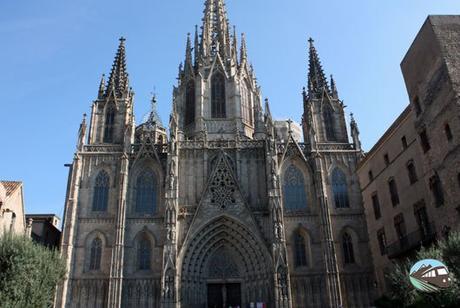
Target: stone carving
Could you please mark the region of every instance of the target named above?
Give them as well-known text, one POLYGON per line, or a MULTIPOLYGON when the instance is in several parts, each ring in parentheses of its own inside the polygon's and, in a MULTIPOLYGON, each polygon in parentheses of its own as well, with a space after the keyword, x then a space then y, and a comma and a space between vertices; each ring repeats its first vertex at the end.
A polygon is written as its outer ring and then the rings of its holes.
POLYGON ((231 172, 225 162, 223 157, 221 157, 217 165, 214 173, 213 178, 210 184, 211 198, 211 203, 217 207, 225 210, 228 206, 236 204, 235 193, 236 189, 236 185, 231 174, 231 172))
POLYGON ((222 279, 235 278, 239 278, 240 276, 238 267, 232 258, 228 250, 224 247, 214 253, 208 265, 208 278, 218 278, 222 279))

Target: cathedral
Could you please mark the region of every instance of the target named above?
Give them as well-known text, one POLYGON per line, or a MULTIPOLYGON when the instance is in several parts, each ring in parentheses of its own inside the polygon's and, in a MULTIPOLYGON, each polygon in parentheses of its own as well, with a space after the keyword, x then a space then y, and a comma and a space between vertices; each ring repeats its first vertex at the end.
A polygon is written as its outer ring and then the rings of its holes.
POLYGON ((347 131, 344 108, 334 80, 326 78, 312 39, 309 43, 308 81, 298 100, 304 109, 300 127, 291 121, 276 121, 270 111, 270 102, 262 98, 253 67, 249 63, 244 34, 238 37, 229 24, 224 0, 206 0, 202 27, 187 37, 185 60, 179 69, 178 82, 173 88, 172 109, 168 127, 164 126, 156 110, 157 100, 152 98, 152 109, 142 123, 134 123, 134 93, 129 83, 126 61, 125 39, 121 38, 111 72, 107 79, 103 76, 88 120, 84 117, 79 130, 76 153, 70 167, 65 207, 61 251, 69 272, 56 291, 55 307, 162 307, 167 308, 220 307, 308 307, 370 307, 373 298, 374 282, 364 210, 355 168, 362 155, 358 127, 353 118, 347 131))

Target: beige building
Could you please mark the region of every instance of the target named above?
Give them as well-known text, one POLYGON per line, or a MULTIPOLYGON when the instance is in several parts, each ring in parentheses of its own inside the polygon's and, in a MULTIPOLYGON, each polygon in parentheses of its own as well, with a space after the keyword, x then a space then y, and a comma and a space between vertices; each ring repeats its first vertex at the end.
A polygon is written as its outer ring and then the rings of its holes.
POLYGON ((359 164, 357 169, 366 213, 370 242, 377 282, 377 287, 380 295, 388 290, 384 274, 392 268, 392 260, 403 258, 414 254, 421 244, 428 245, 435 239, 447 235, 450 230, 460 230, 460 188, 460 157, 459 153, 460 131, 459 109, 460 95, 460 16, 429 16, 401 64, 411 103, 401 114, 359 164))
POLYGON ((26 229, 26 225, 24 213, 24 208, 23 187, 22 182, 14 181, 0 181, 0 236, 6 232, 10 231, 17 234, 24 234, 26 229))

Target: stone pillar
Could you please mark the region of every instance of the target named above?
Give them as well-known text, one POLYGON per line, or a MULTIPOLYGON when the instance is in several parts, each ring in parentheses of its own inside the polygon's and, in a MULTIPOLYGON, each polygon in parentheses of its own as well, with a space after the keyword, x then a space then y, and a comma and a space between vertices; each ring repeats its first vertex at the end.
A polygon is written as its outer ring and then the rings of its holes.
POLYGON ((331 220, 328 201, 326 194, 325 180, 323 174, 323 161, 319 153, 313 153, 315 166, 315 181, 317 184, 317 196, 320 209, 320 218, 322 238, 325 255, 326 284, 329 303, 329 307, 342 307, 342 299, 340 279, 334 243, 331 220))
POLYGON ((28 218, 26 224, 25 235, 30 238, 31 238, 32 228, 33 220, 32 218, 28 218))
POLYGON ((119 181, 118 189, 119 193, 118 198, 118 205, 115 229, 115 240, 112 251, 108 297, 108 307, 121 307, 122 295, 123 268, 124 256, 124 241, 126 217, 126 200, 128 180, 129 161, 128 156, 125 152, 121 158, 121 163, 119 181))
POLYGON ((61 257, 65 260, 66 270, 66 274, 62 283, 58 285, 56 292, 55 305, 56 308, 64 308, 70 306, 70 282, 69 278, 72 274, 72 266, 75 262, 74 257, 74 247, 76 239, 76 232, 77 206, 78 202, 82 168, 81 155, 76 154, 73 162, 70 166, 69 175, 69 189, 67 193, 67 197, 65 207, 63 227, 61 242, 61 257))

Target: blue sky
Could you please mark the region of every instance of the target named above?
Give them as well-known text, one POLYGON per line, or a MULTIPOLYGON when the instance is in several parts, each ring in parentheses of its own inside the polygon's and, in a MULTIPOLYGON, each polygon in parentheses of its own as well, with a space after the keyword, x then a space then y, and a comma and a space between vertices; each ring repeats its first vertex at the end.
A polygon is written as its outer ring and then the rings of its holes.
MULTIPOLYGON (((201 24, 204 0, 139 0, 133 1, 95 0, 65 1, 61 0, 21 1, 0 0, 0 64, 1 115, 0 180, 24 180, 26 211, 30 213, 55 213, 62 216, 68 170, 63 165, 72 161, 78 128, 83 113, 89 113, 91 103, 96 97, 100 75, 109 72, 120 36, 125 36, 131 85, 136 92, 135 111, 138 121, 148 111, 150 94, 155 87, 163 121, 167 122, 171 105, 172 87, 176 81, 178 64, 184 59, 186 33, 193 32, 195 24, 201 24)), ((272 112, 277 118, 291 118, 299 122, 302 111, 301 89, 306 84, 307 68, 307 38, 313 37, 327 75, 334 73, 340 96, 347 106, 347 113, 353 112, 359 125, 364 149, 368 150, 408 103, 407 95, 399 65, 403 57, 428 14, 459 14, 460 0, 450 0, 323 1, 303 0, 226 0, 230 23, 236 25, 239 33, 246 32, 249 55, 265 97, 270 97, 272 112)))

